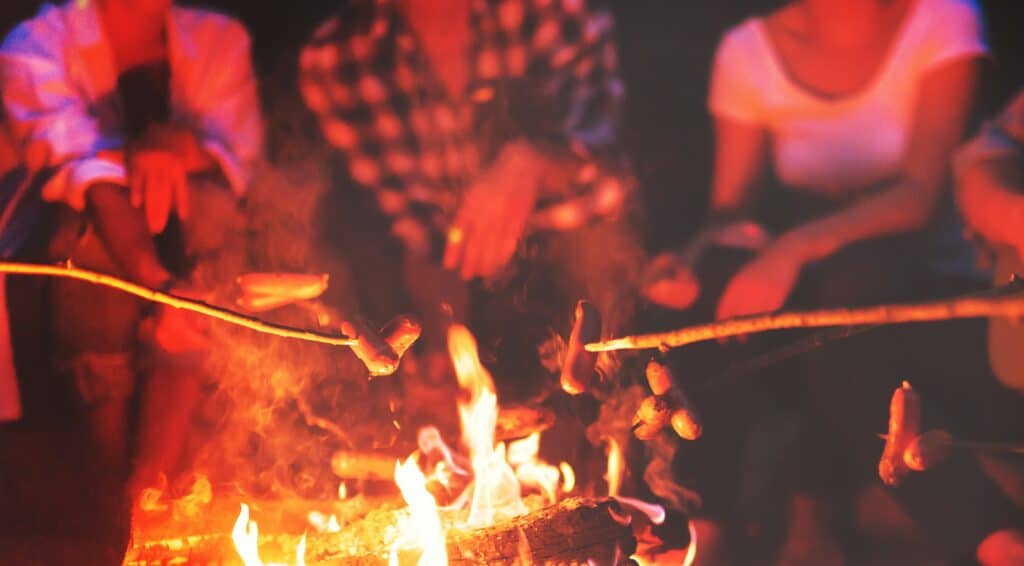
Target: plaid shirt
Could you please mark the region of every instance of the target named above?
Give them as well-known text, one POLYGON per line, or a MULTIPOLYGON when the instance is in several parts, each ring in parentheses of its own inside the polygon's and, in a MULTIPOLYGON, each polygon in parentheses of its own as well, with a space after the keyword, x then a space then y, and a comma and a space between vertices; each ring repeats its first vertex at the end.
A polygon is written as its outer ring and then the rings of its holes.
POLYGON ((574 169, 568 186, 541 186, 530 231, 575 229, 596 219, 616 216, 623 212, 635 185, 617 139, 617 124, 624 89, 618 73, 611 13, 584 0, 473 0, 471 11, 470 68, 465 95, 460 102, 449 97, 393 0, 363 0, 322 24, 300 56, 300 89, 307 105, 317 116, 326 140, 342 153, 353 182, 375 193, 378 206, 392 221, 392 233, 416 254, 436 251, 457 206, 460 193, 510 139, 525 139, 551 157, 562 158, 574 169))

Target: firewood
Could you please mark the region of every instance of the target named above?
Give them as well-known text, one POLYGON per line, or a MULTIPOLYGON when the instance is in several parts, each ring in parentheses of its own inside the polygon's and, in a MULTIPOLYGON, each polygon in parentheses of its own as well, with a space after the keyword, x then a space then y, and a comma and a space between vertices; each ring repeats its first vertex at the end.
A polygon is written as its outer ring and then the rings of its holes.
MULTIPOLYGON (((454 528, 447 532, 447 548, 450 565, 503 564, 523 563, 526 554, 534 564, 587 564, 589 559, 598 564, 623 564, 635 550, 636 541, 624 512, 615 501, 572 498, 546 508, 481 529, 465 530, 454 528)), ((343 566, 383 566, 388 564, 390 546, 395 539, 399 512, 373 512, 362 521, 347 526, 339 533, 310 535, 307 544, 307 563, 343 566)), ((400 552, 400 564, 416 564, 417 552, 400 552)))

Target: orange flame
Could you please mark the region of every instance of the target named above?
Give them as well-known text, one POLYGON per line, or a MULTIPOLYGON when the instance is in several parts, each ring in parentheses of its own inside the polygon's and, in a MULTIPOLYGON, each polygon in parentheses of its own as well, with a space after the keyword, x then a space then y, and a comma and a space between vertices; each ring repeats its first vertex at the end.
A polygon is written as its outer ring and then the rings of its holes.
POLYGON ((621 482, 623 461, 621 449, 618 443, 614 439, 608 438, 608 454, 606 478, 608 485, 608 493, 609 497, 614 497, 618 495, 620 490, 621 482))
POLYGON ((402 520, 399 527, 399 536, 393 545, 390 554, 389 565, 399 566, 399 550, 404 549, 419 549, 421 553, 418 566, 438 566, 448 564, 447 555, 445 530, 440 517, 436 501, 426 488, 426 479, 417 465, 415 454, 402 463, 396 463, 395 480, 408 506, 409 515, 402 520))
MULTIPOLYGON (((240 512, 232 531, 232 538, 236 551, 243 562, 245 566, 287 566, 274 563, 264 563, 259 556, 258 545, 258 527, 256 521, 249 521, 249 507, 242 502, 240 512)), ((304 533, 296 548, 296 557, 295 566, 306 566, 304 561, 306 538, 304 533)))
POLYGON ((458 404, 464 441, 471 453, 471 464, 474 476, 469 516, 464 525, 475 528, 489 526, 498 518, 506 518, 526 513, 526 508, 520 497, 520 485, 515 473, 506 460, 504 443, 495 445, 495 434, 497 419, 497 398, 491 376, 480 361, 475 339, 466 327, 452 324, 448 334, 449 350, 460 386, 469 393, 469 402, 458 404))
POLYGON ((563 493, 571 493, 575 488, 576 478, 574 470, 571 465, 564 461, 559 464, 559 469, 562 476, 562 489, 563 493))

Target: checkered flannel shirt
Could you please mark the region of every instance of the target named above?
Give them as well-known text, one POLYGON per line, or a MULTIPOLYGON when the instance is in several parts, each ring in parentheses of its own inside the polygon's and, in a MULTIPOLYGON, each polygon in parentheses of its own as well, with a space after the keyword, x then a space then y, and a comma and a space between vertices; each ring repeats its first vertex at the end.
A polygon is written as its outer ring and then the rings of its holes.
POLYGON ((459 195, 508 140, 526 140, 550 156, 564 157, 573 169, 568 186, 541 187, 537 206, 528 226, 531 231, 567 230, 624 213, 635 185, 617 138, 617 126, 624 89, 618 73, 611 13, 591 0, 473 0, 471 12, 470 74, 463 102, 451 100, 393 0, 363 0, 322 24, 300 55, 300 88, 306 104, 316 114, 326 140, 342 154, 353 182, 375 193, 377 205, 392 220, 391 231, 413 253, 436 253, 458 203, 459 195))

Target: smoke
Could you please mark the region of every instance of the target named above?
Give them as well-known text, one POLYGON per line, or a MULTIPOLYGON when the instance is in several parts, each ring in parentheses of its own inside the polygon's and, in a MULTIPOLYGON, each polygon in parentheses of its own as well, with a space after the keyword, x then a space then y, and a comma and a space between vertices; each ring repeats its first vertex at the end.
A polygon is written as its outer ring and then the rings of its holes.
MULTIPOLYGON (((217 490, 229 485, 248 496, 315 499, 337 498, 338 480, 330 471, 331 454, 341 448, 372 448, 396 441, 388 402, 395 384, 388 377, 369 384, 366 370, 347 349, 266 335, 229 325, 213 323, 210 330, 212 347, 206 365, 209 392, 196 415, 191 470, 208 475, 217 490)), ((219 288, 217 301, 230 309, 235 277, 245 271, 331 273, 332 306, 343 310, 357 302, 348 283, 347 266, 321 242, 315 215, 330 185, 324 150, 314 135, 293 125, 301 121, 301 109, 284 103, 269 105, 268 130, 275 139, 274 163, 261 165, 246 196, 236 243, 225 246, 210 264, 199 266, 206 279, 219 288)), ((318 328, 317 315, 302 306, 291 306, 258 315, 273 322, 307 328, 318 328)))

